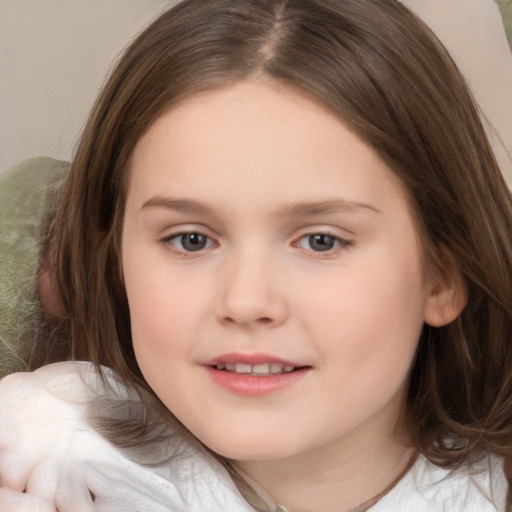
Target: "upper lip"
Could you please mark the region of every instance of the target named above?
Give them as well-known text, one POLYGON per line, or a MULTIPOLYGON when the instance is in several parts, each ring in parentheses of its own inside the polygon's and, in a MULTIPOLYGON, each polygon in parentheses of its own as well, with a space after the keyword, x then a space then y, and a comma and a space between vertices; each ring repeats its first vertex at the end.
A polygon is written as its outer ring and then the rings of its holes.
POLYGON ((284 366, 302 367, 307 365, 297 363, 297 362, 262 353, 247 354, 233 353, 227 353, 229 354, 224 354, 202 363, 206 366, 215 366, 222 363, 224 364, 229 363, 237 363, 253 365, 270 364, 274 363, 281 364, 284 366))

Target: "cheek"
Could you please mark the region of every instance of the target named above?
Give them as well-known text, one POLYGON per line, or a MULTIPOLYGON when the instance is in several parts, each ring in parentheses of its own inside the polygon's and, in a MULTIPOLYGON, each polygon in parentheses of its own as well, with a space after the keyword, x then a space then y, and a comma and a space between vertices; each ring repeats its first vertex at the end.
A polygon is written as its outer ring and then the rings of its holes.
POLYGON ((130 311, 132 335, 135 349, 144 349, 154 351, 158 353, 178 349, 180 344, 193 321, 189 304, 193 303, 193 299, 186 290, 180 291, 172 285, 167 284, 165 278, 159 278, 149 272, 137 271, 126 284, 127 293, 130 311))
POLYGON ((183 294, 179 297, 173 293, 169 293, 169 288, 162 279, 158 280, 153 278, 145 272, 138 272, 139 275, 132 275, 127 285, 127 290, 130 312, 133 347, 138 365, 147 382, 161 398, 165 398, 166 390, 175 387, 179 374, 175 363, 182 360, 188 356, 187 333, 192 320, 188 318, 186 305, 187 301, 183 294))
POLYGON ((335 358, 347 373, 355 378, 362 371, 371 378, 382 379, 383 374, 393 374, 393 381, 398 377, 405 378, 413 359, 423 324, 423 313, 426 296, 422 270, 417 257, 401 258, 384 253, 372 258, 369 262, 351 266, 350 272, 340 272, 339 279, 332 279, 325 289, 308 290, 306 305, 303 309, 303 317, 308 330, 315 332, 315 337, 323 346, 325 357, 335 358))
POLYGON ((132 336, 136 356, 142 371, 145 364, 160 364, 164 360, 171 363, 178 360, 177 356, 187 355, 201 337, 201 333, 206 322, 204 312, 212 310, 208 306, 211 300, 204 276, 199 276, 191 270, 186 265, 177 269, 170 266, 166 256, 137 246, 133 251, 127 244, 123 263, 124 267, 125 283, 130 312, 132 336))

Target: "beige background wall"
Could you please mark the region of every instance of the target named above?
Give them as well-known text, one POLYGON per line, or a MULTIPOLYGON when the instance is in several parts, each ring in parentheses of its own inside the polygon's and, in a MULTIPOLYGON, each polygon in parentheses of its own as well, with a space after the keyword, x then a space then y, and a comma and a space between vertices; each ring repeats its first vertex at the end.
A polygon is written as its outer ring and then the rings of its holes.
MULTIPOLYGON (((46 155, 62 159, 70 159, 84 119, 113 59, 134 35, 173 1, 169 0, 0 0, 0 173, 25 158, 38 155, 46 155)), ((512 154, 512 54, 507 45, 498 9, 492 0, 404 0, 430 24, 449 48, 467 76, 483 109, 506 146, 512 154)), ((497 137, 493 136, 499 158, 512 184, 512 162, 497 137)))
POLYGON ((94 99, 114 58, 141 28, 173 2, 164 0, 0 0, 0 172, 27 157, 45 155, 69 160, 79 132, 94 99))

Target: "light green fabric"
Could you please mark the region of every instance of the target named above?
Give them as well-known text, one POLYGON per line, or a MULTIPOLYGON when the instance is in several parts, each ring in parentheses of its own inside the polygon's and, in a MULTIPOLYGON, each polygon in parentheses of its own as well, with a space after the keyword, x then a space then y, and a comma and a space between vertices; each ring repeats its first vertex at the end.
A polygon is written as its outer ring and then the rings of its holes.
POLYGON ((502 16, 505 29, 507 36, 508 41, 512 50, 512 0, 496 0, 500 10, 502 16))
POLYGON ((26 369, 25 360, 35 339, 39 322, 41 318, 36 293, 35 280, 38 267, 39 238, 39 227, 45 208, 46 197, 59 186, 68 168, 69 164, 48 158, 40 157, 23 162, 0 177, 0 377, 9 373, 26 369))

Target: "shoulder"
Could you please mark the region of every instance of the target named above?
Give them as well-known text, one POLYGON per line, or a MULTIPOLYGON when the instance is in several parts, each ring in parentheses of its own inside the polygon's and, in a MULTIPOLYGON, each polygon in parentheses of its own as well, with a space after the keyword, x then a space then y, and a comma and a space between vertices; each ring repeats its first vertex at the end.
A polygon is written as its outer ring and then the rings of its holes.
POLYGON ((452 471, 441 468, 420 456, 413 467, 389 494, 384 497, 371 511, 376 512, 404 512, 412 510, 416 512, 428 512, 434 510, 441 512, 505 512, 508 489, 508 485, 503 466, 503 458, 490 454, 479 462, 470 467, 465 466, 452 471))
POLYGON ((32 372, 23 372, 11 374, 0 380, 0 427, 7 422, 11 423, 15 422, 38 425, 65 421, 71 418, 79 418, 83 416, 85 404, 100 393, 100 380, 95 374, 92 364, 84 363, 65 362, 49 365, 32 372), (9 410, 9 415, 1 413, 9 410))
MULTIPOLYGON (((34 372, 13 374, 0 380, 0 445, 4 451, 9 449, 22 457, 22 464, 51 459, 56 464, 72 465, 74 471, 98 471, 111 478, 121 475, 135 489, 154 489, 153 497, 158 495, 163 502, 168 496, 180 497, 187 512, 222 512, 226 510, 248 512, 253 510, 239 493, 223 465, 189 434, 165 418, 144 394, 119 382, 110 370, 103 368, 100 373, 91 363, 64 362, 45 366, 34 372), (124 443, 122 429, 137 432, 136 442, 124 443), (153 430, 156 435, 145 435, 153 430)), ((102 484, 106 495, 111 491, 102 484)))

